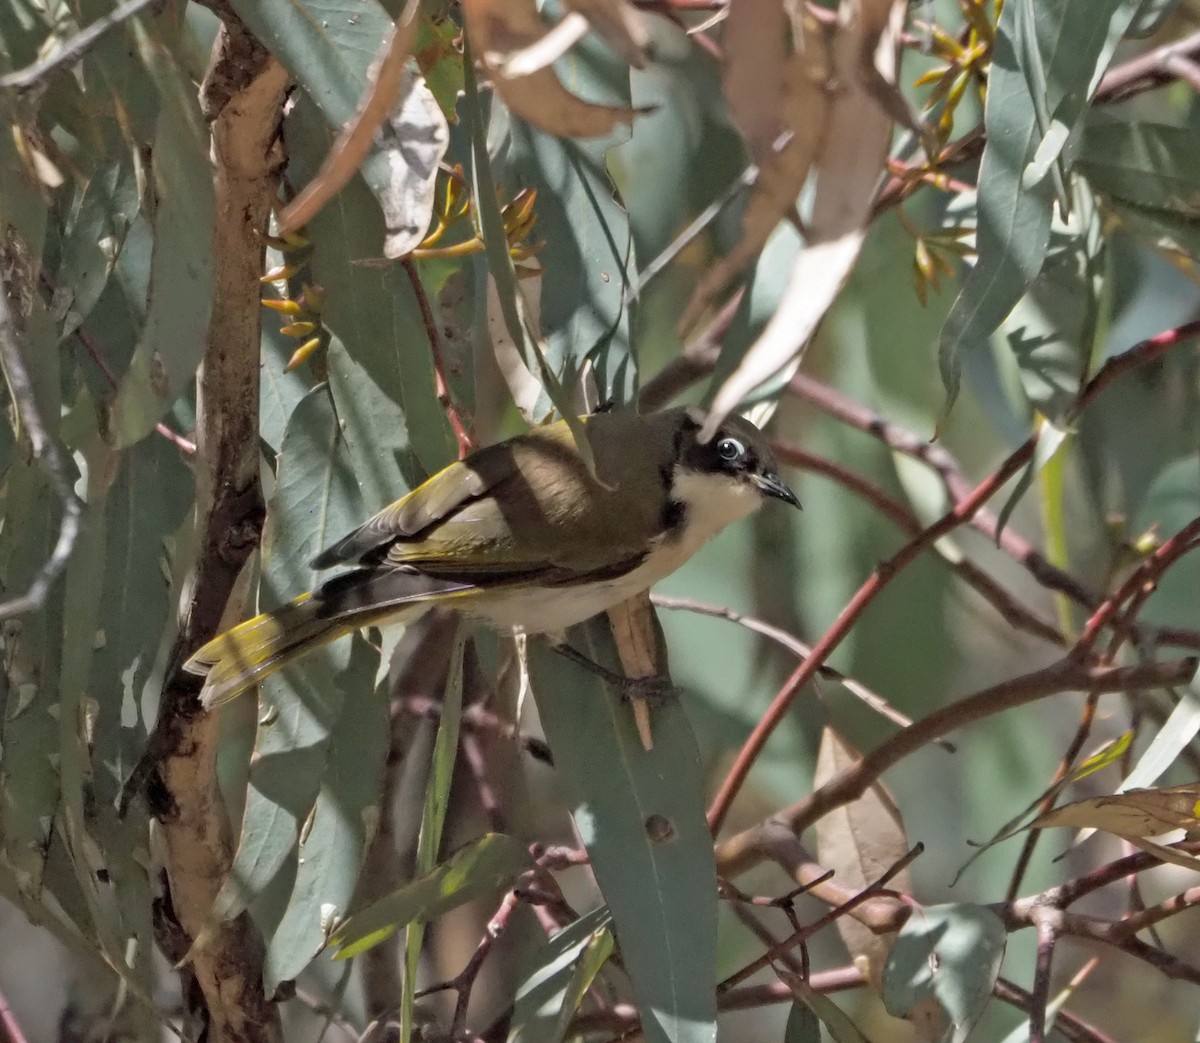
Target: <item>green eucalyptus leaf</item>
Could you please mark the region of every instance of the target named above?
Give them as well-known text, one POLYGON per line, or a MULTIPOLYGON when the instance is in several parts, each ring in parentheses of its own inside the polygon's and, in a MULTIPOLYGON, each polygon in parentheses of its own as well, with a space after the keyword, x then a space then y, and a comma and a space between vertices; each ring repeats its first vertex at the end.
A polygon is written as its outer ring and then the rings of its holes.
POLYGON ((128 446, 146 436, 192 379, 206 347, 213 274, 212 241, 215 207, 208 138, 193 87, 165 42, 138 29, 139 47, 159 91, 161 110, 158 115, 149 176, 153 194, 152 222, 154 233, 148 304, 140 339, 116 393, 108 423, 108 438, 118 447, 128 446))
POLYGON ((792 1005, 790 1009, 784 1032, 784 1043, 821 1043, 821 1022, 814 1010, 809 1005, 797 999, 792 1005))
POLYGON ((533 952, 518 977, 519 983, 515 992, 512 1028, 513 1043, 546 1043, 558 1029, 560 1015, 572 984, 576 979, 576 967, 597 934, 607 930, 612 919, 607 906, 600 906, 565 927, 533 952))
POLYGON ((992 334, 1038 275, 1045 261, 1051 226, 1051 206, 1057 190, 1062 198, 1070 156, 1069 142, 1085 110, 1087 99, 1135 11, 1125 0, 1065 0, 1060 4, 1009 3, 1001 11, 990 69, 984 119, 987 140, 978 177, 977 262, 966 278, 943 328, 939 348, 939 366, 947 394, 947 412, 958 395, 963 353, 977 347, 992 334))
MULTIPOLYGON (((643 750, 628 703, 596 678, 536 641, 530 645, 530 670, 539 712, 577 829, 590 854, 593 870, 612 915, 624 962, 632 980, 645 1034, 654 1043, 710 1043, 715 1036, 716 918, 716 881, 711 838, 704 816, 703 783, 693 732, 677 700, 667 699, 650 714, 654 749, 643 750)), ((617 663, 607 625, 599 621, 569 633, 573 646, 599 663, 617 663)))
POLYGON ((336 929, 331 941, 337 949, 336 959, 348 959, 377 944, 409 924, 428 922, 473 899, 500 891, 531 865, 526 844, 506 835, 489 833, 461 849, 436 868, 352 916, 336 929))
POLYGON ((945 1043, 963 1043, 989 1000, 1004 957, 1007 935, 1003 922, 992 911, 976 904, 948 904, 917 909, 901 930, 887 960, 883 981, 883 1004, 895 1017, 909 1017, 921 1012, 921 1022, 928 1030, 927 1038, 945 1043))
MULTIPOLYGON (((260 720, 238 848, 231 872, 214 905, 213 921, 228 919, 252 905, 264 935, 270 938, 285 912, 294 885, 300 831, 312 812, 328 770, 331 739, 343 713, 348 691, 360 685, 372 690, 375 666, 358 637, 322 647, 264 682, 259 689, 260 720)), ((312 586, 316 578, 306 563, 315 553, 345 532, 364 515, 355 484, 346 481, 345 446, 326 386, 311 391, 293 412, 280 449, 278 484, 269 506, 262 551, 261 609, 272 609, 312 586)))

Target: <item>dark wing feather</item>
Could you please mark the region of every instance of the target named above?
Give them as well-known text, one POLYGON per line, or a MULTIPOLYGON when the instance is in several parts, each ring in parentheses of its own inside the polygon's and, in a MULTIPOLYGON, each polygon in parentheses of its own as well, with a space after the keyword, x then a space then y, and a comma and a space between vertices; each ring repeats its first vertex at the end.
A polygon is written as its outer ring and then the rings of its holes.
POLYGON ((311 568, 324 569, 343 564, 374 564, 382 560, 391 544, 398 539, 411 538, 450 515, 465 504, 484 495, 499 482, 513 473, 517 465, 512 454, 503 443, 474 452, 468 459, 447 466, 409 493, 382 510, 356 529, 312 559, 311 568))

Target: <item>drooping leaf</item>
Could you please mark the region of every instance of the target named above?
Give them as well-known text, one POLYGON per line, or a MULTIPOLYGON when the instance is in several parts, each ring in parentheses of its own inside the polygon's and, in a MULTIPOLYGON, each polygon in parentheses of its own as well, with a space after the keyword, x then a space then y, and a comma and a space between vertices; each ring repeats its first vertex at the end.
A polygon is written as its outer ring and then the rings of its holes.
POLYGON ((1054 809, 1035 820, 1030 828, 1038 829, 1054 827, 1093 828, 1123 836, 1154 837, 1179 829, 1196 830, 1200 825, 1200 785, 1189 784, 1159 789, 1135 789, 1108 796, 1096 797, 1070 803, 1054 809))
POLYGON ((997 25, 984 114, 987 139, 978 177, 977 263, 967 276, 942 330, 938 361, 950 408, 959 392, 962 353, 980 344, 995 331, 1040 271, 1046 256, 1056 182, 1061 188, 1071 159, 1068 144, 1085 111, 1086 102, 1136 8, 1122 0, 1066 0, 1059 5, 1016 3, 1004 5, 997 25))
POLYGON ((499 96, 513 113, 550 134, 567 138, 592 138, 608 136, 619 124, 631 122, 636 113, 632 108, 586 101, 568 90, 547 62, 537 63, 527 71, 515 69, 514 60, 538 47, 554 47, 550 27, 543 19, 535 0, 464 0, 464 11, 473 49, 491 78, 499 96))
MULTIPOLYGON (((468 63, 464 104, 467 130, 470 135, 474 192, 490 278, 494 280, 497 300, 507 334, 528 369, 536 372, 545 392, 545 396, 571 428, 577 448, 588 467, 592 467, 591 453, 578 418, 578 411, 547 359, 531 318, 529 306, 518 282, 500 209, 496 201, 497 189, 492 170, 478 86, 468 63)), ((528 421, 545 419, 546 410, 539 399, 536 415, 525 415, 528 421)))
POLYGON ((335 923, 343 919, 356 890, 367 846, 373 838, 378 821, 382 777, 390 736, 387 701, 372 683, 380 654, 356 634, 347 671, 339 677, 346 691, 343 708, 330 734, 328 759, 315 805, 303 829, 297 851, 299 862, 288 906, 269 943, 264 966, 264 979, 268 992, 273 994, 280 983, 294 979, 324 946, 335 923))
MULTIPOLYGON (((259 689, 260 721, 240 839, 232 870, 214 905, 212 921, 230 918, 259 902, 259 927, 269 939, 284 912, 293 885, 300 829, 312 812, 328 767, 331 737, 341 717, 349 687, 373 687, 375 668, 372 654, 351 655, 351 641, 341 640, 311 653, 300 663, 268 679, 259 689)), ((310 588, 315 577, 306 562, 365 515, 356 485, 350 480, 346 449, 326 386, 310 391, 292 415, 280 450, 278 483, 269 507, 263 543, 260 609, 271 609, 310 588)))
POLYGON ((457 101, 464 85, 462 50, 454 45, 462 30, 449 18, 438 17, 432 12, 425 12, 420 19, 414 51, 414 56, 429 88, 448 122, 458 123, 457 101))
POLYGON ((1003 923, 993 912, 981 906, 948 904, 917 909, 904 925, 889 956, 883 980, 883 1002, 890 1014, 912 1021, 923 1039, 948 1043, 963 1043, 987 1004, 1002 963, 1007 937, 1003 923))
MULTIPOLYGON (((567 390, 575 388, 586 360, 591 363, 600 401, 628 402, 634 385, 636 365, 629 312, 623 301, 636 272, 628 216, 615 192, 606 164, 609 150, 629 140, 629 129, 623 126, 597 140, 573 141, 555 137, 523 121, 513 119, 511 149, 495 173, 512 195, 521 188, 536 189, 534 236, 545 244, 538 252, 536 327, 545 341, 547 360, 567 390)), ((593 42, 585 40, 577 49, 579 57, 562 73, 570 87, 580 94, 620 105, 630 104, 629 70, 593 42)), ((522 288, 532 280, 521 279, 522 288)))
POLYGON ((593 933, 584 946, 576 963, 563 995, 562 1002, 549 1043, 561 1043, 567 1036, 571 1021, 599 973, 614 951, 614 940, 611 930, 606 926, 593 933))
MULTIPOLYGON (((434 742, 421 818, 414 869, 417 874, 431 873, 439 856, 457 759, 463 700, 464 664, 466 638, 462 625, 455 628, 436 736, 434 742)), ((413 1034, 416 982, 424 937, 423 920, 407 924, 404 951, 404 968, 399 1016, 401 1043, 408 1043, 413 1034)))
POLYGON ((439 866, 351 917, 338 927, 330 940, 337 949, 336 959, 347 959, 364 951, 408 924, 429 922, 446 912, 478 897, 500 891, 531 864, 526 845, 507 835, 489 833, 461 849, 439 866))
POLYGON ((52 279, 53 291, 52 309, 61 324, 61 337, 66 338, 81 326, 99 299, 111 274, 133 220, 140 208, 133 165, 126 155, 107 168, 96 173, 81 189, 64 234, 60 261, 52 279))
POLYGON ((1013 489, 998 513, 996 539, 1003 532, 1015 507, 1029 490, 1035 477, 1061 452, 1068 443, 1071 432, 1069 428, 1057 426, 1048 419, 1042 418, 1037 430, 1038 437, 1033 457, 1021 472, 1013 489))
MULTIPOLYGON (((795 1015, 795 1008, 802 1004, 808 1007, 836 1043, 867 1043, 866 1038, 851 1019, 827 996, 811 988, 808 983, 796 975, 784 971, 777 972, 799 998, 799 1002, 793 1007, 792 1015, 795 1015)), ((790 1015, 788 1023, 785 1029, 785 1033, 793 1027, 793 1019, 790 1015)), ((819 1034, 812 1038, 819 1038, 819 1034)))
MULTIPOLYGON (((596 878, 613 916, 618 943, 633 984, 645 1035, 654 1043, 711 1043, 715 1033, 716 883, 710 835, 704 818, 703 788, 694 737, 678 702, 666 701, 651 712, 652 750, 643 749, 629 705, 595 678, 535 641, 530 645, 530 671, 540 715, 580 837, 588 848, 596 878)), ((586 629, 574 628, 569 635, 573 645, 596 662, 618 664, 607 627, 598 621, 586 629)))
MULTIPOLYGON (((354 179, 306 229, 314 246, 312 278, 326 294, 321 317, 332 336, 328 354, 330 387, 345 443, 350 474, 354 474, 367 512, 379 510, 454 457, 449 427, 434 395, 432 353, 418 303, 404 270, 397 264, 363 264, 377 257, 384 233, 383 221, 360 179, 354 179)), ((296 178, 307 179, 333 137, 311 105, 301 100, 289 116, 287 126, 296 178)))
POLYGON ((1089 194, 1083 188, 1075 192, 1073 212, 1068 220, 1052 227, 1045 263, 1028 290, 999 328, 1016 360, 1028 401, 1037 411, 1060 426, 1075 405, 1082 382, 1088 374, 1099 317, 1104 248, 1099 212, 1089 194))
POLYGON ((821 1022, 814 1010, 808 1004, 798 999, 792 1004, 784 1031, 784 1043, 820 1043, 821 1037, 821 1022))
POLYGON ((1118 120, 1105 116, 1095 116, 1088 120, 1081 136, 1077 166, 1098 192, 1149 210, 1165 211, 1186 219, 1196 220, 1200 215, 1200 144, 1187 128, 1137 121, 1118 120))
POLYGON ((139 342, 115 396, 109 416, 107 436, 116 447, 129 446, 147 435, 193 377, 205 349, 211 298, 213 263, 211 244, 215 207, 207 138, 194 89, 164 42, 138 29, 139 46, 159 92, 161 106, 152 153, 153 218, 154 240, 147 310, 139 342))
MULTIPOLYGON (((716 390, 700 439, 710 438, 724 418, 754 389, 795 362, 845 283, 861 249, 878 180, 883 170, 892 133, 892 115, 882 107, 882 95, 896 86, 898 36, 904 6, 891 0, 875 0, 859 5, 840 26, 832 46, 832 68, 841 87, 828 109, 827 128, 813 161, 817 182, 805 245, 796 258, 781 305, 733 371, 716 390)), ((802 78, 813 74, 806 68, 799 73, 802 78)))
MULTIPOLYGON (((14 872, 16 886, 30 899, 38 899, 60 793, 57 754, 59 742, 57 707, 61 653, 63 600, 61 580, 41 610, 5 622, 3 630, 6 699, 2 733, 4 758, 0 763, 0 829, 6 862, 14 872)), ((0 529, 0 577, 5 591, 24 592, 47 560, 56 539, 60 507, 39 464, 32 457, 25 437, 6 480, 3 525, 0 529)), ((57 339, 51 318, 35 303, 24 330, 25 361, 50 437, 58 437, 58 419, 61 413, 57 339)))
MULTIPOLYGON (((838 881, 850 888, 863 889, 878 879, 908 852, 909 846, 899 809, 881 783, 876 783, 857 800, 822 817, 816 824, 818 858, 822 865, 835 871, 838 881)), ((881 936, 849 915, 836 920, 838 930, 853 960, 878 990, 887 955, 895 939, 895 932, 881 936)), ((823 730, 813 782, 814 789, 862 758, 832 727, 823 730)), ((910 874, 905 870, 892 879, 891 886, 903 892, 911 891, 910 874)))
POLYGON ((532 954, 527 967, 521 972, 515 993, 512 1029, 513 1043, 547 1043, 559 1027, 559 1016, 564 1007, 571 985, 576 979, 576 969, 581 957, 598 933, 607 931, 612 917, 606 905, 584 915, 556 934, 532 954))

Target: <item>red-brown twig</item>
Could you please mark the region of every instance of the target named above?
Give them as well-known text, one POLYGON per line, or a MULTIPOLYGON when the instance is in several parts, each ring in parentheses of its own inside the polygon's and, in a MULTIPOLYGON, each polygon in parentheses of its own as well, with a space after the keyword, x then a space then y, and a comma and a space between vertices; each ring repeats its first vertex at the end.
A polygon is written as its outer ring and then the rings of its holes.
MULTIPOLYGON (((1050 785, 1050 793, 1038 805, 1037 813, 1039 817, 1050 811, 1053 806, 1058 785, 1066 778, 1089 736, 1099 702, 1099 696, 1093 692, 1087 698, 1072 740, 1062 757, 1050 785)), ((1016 898, 1039 839, 1044 833, 1040 830, 1030 830, 1027 834, 1014 867, 1006 898, 1010 902, 1016 898)))
POLYGON ((1181 75, 1180 59, 1186 60, 1200 57, 1200 31, 1188 36, 1137 56, 1109 70, 1101 80, 1093 98, 1093 103, 1099 104, 1120 101, 1142 91, 1163 85, 1185 77, 1181 75))
POLYGON ((887 883, 912 863, 924 850, 924 844, 917 844, 876 880, 847 901, 831 910, 813 922, 798 929, 785 939, 720 982, 717 987, 718 997, 779 958, 858 906, 885 892, 887 883))
MULTIPOLYGON (((973 722, 1069 690, 1104 693, 1185 683, 1195 675, 1198 659, 1192 658, 1124 667, 1088 667, 1068 655, 1048 667, 1007 680, 942 707, 887 740, 797 802, 772 816, 765 826, 775 829, 785 828, 797 835, 825 814, 858 798, 892 766, 937 738, 973 722)), ((718 869, 724 876, 733 876, 760 859, 762 825, 751 827, 719 844, 716 851, 718 869)))
MULTIPOLYGON (((933 443, 880 416, 831 387, 801 372, 789 384, 788 391, 845 424, 872 436, 894 451, 924 463, 937 474, 952 501, 968 494, 971 486, 956 460, 943 446, 933 443)), ((971 520, 971 525, 997 543, 1000 549, 1024 567, 1035 581, 1049 590, 1063 594, 1089 611, 1094 611, 1103 600, 1100 595, 1048 560, 1009 524, 1001 533, 997 515, 984 507, 971 520)), ((1200 633, 1181 628, 1141 628, 1138 633, 1153 644, 1200 649, 1200 633)))
MULTIPOLYGON (((874 570, 814 647, 812 657, 797 668, 779 691, 743 746, 717 794, 709 813, 710 826, 716 833, 767 740, 784 717, 799 692, 851 629, 865 608, 897 574, 940 538, 971 520, 987 500, 1032 460, 1038 439, 1035 433, 1012 452, 994 472, 973 489, 956 499, 954 507, 874 570)), ((1121 375, 1156 358, 1167 350, 1200 332, 1200 321, 1168 331, 1142 342, 1106 363, 1081 391, 1075 412, 1081 411, 1121 375)))
MULTIPOLYGON (((912 538, 920 534, 922 527, 920 521, 906 506, 883 490, 851 470, 799 447, 773 440, 772 448, 781 462, 828 477, 865 500, 912 538)), ((956 559, 944 554, 942 558, 955 574, 989 602, 1010 625, 1060 646, 1065 646, 1066 640, 1058 628, 1019 602, 984 571, 965 558, 956 559)))
POLYGON ((450 1031, 446 1039, 457 1040, 464 1038, 465 1023, 472 990, 487 957, 497 941, 507 927, 512 915, 522 902, 514 889, 505 894, 495 914, 488 922, 484 934, 463 970, 452 979, 433 985, 418 992, 416 996, 420 998, 438 992, 453 989, 456 993, 456 1002, 450 1031))
POLYGON ((443 409, 456 438, 459 460, 463 459, 476 445, 466 427, 450 394, 440 336, 436 320, 415 263, 410 257, 403 257, 400 262, 408 277, 419 306, 430 347, 434 370, 436 398, 443 409))
POLYGON ((737 794, 770 736, 789 710, 794 699, 851 629, 867 606, 888 584, 893 578, 932 544, 970 519, 980 506, 1032 459, 1037 437, 1031 436, 967 497, 875 569, 847 604, 813 649, 811 657, 799 666, 784 684, 744 744, 722 784, 707 816, 714 834, 718 832, 737 794))

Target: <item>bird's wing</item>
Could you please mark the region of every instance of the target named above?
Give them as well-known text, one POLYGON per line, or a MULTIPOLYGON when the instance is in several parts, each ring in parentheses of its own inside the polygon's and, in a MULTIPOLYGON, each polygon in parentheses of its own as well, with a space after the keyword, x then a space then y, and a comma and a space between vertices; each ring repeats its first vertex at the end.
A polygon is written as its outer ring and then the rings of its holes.
POLYGON ((469 463, 460 461, 443 468, 415 489, 379 512, 339 541, 317 555, 310 564, 314 569, 324 569, 343 564, 372 564, 382 559, 395 541, 415 537, 465 504, 484 495, 498 483, 513 473, 516 467, 514 457, 497 445, 473 453, 469 463))

